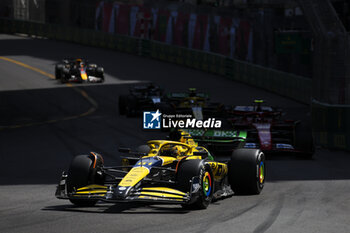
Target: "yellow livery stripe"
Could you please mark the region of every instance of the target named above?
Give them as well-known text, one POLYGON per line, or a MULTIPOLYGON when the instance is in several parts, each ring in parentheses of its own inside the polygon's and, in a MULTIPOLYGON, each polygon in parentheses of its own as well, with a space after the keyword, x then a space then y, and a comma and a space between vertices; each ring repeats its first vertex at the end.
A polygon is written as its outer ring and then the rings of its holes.
POLYGON ((146 176, 149 174, 149 169, 145 167, 133 167, 129 172, 122 180, 119 184, 119 186, 129 187, 135 185, 146 176))
MULTIPOLYGON (((71 196, 74 196, 72 197, 86 198, 87 198, 88 195, 80 194, 75 194, 71 196)), ((105 197, 105 194, 94 194, 93 197, 105 197)))
POLYGON ((176 159, 177 161, 177 158, 165 156, 158 156, 162 159, 163 163, 162 164, 163 166, 166 165, 173 163, 176 159))
POLYGON ((14 63, 18 65, 31 70, 39 73, 50 78, 51 79, 55 79, 55 76, 42 70, 32 66, 26 64, 16 60, 14 60, 10 58, 4 57, 0 57, 0 59, 10 62, 14 63))
POLYGON ((82 73, 81 76, 82 80, 86 81, 87 79, 87 74, 86 73, 82 73))
POLYGON ((143 188, 142 191, 153 191, 164 192, 169 193, 176 194, 184 196, 186 196, 186 193, 181 192, 181 191, 165 187, 145 187, 147 188, 143 188))
POLYGON ((98 185, 96 184, 92 184, 94 185, 89 185, 84 187, 78 188, 77 191, 82 191, 92 189, 100 189, 107 190, 107 186, 98 185))

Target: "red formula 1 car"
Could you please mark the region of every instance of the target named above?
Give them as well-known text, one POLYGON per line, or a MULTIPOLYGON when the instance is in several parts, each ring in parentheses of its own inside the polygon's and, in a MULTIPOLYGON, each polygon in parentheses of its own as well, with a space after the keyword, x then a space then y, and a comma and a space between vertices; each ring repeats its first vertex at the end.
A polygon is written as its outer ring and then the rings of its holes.
POLYGON ((279 109, 274 108, 270 106, 262 106, 263 100, 255 100, 253 106, 235 106, 228 110, 228 121, 232 124, 235 129, 247 131, 247 140, 245 148, 258 148, 265 152, 265 154, 270 154, 276 152, 280 152, 293 153, 301 156, 305 158, 312 158, 314 151, 314 143, 312 133, 311 126, 300 121, 290 120, 286 120, 282 118, 283 112, 279 109))

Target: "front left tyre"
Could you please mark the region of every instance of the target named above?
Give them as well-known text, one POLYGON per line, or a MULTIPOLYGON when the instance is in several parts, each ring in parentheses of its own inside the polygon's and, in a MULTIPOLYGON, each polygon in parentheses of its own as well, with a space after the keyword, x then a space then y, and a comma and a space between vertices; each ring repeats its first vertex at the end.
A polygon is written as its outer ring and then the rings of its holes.
POLYGON ((63 68, 61 72, 61 76, 60 77, 61 83, 67 83, 69 81, 70 73, 69 69, 65 68, 63 68))
POLYGON ((64 67, 65 66, 61 64, 57 64, 55 67, 55 78, 56 80, 60 80, 62 75, 62 71, 64 67))
MULTIPOLYGON (((98 172, 103 165, 103 160, 101 155, 96 154, 96 156, 92 155, 79 155, 74 158, 71 163, 68 171, 67 184, 67 190, 68 194, 74 193, 77 189, 91 184, 98 184, 103 185, 104 179, 99 172, 98 172)), ((75 205, 80 206, 94 206, 98 200, 84 199, 77 199, 72 197, 68 199, 75 205)))

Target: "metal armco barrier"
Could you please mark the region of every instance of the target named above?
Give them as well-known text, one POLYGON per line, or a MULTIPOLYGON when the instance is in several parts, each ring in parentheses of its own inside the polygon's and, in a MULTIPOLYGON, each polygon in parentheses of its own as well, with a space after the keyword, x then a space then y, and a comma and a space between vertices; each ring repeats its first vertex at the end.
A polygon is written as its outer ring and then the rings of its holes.
POLYGON ((350 107, 334 106, 321 104, 314 101, 311 104, 312 91, 312 80, 307 78, 287 73, 229 58, 221 55, 180 47, 169 45, 164 43, 126 36, 105 33, 87 29, 75 28, 58 25, 53 25, 6 19, 0 19, 0 33, 20 33, 39 36, 54 39, 73 42, 85 45, 106 48, 178 64, 200 70, 225 76, 232 80, 241 82, 267 90, 312 106, 313 128, 316 140, 319 144, 329 148, 350 149, 350 140, 348 136, 350 132, 350 124, 345 123, 350 116, 350 107))

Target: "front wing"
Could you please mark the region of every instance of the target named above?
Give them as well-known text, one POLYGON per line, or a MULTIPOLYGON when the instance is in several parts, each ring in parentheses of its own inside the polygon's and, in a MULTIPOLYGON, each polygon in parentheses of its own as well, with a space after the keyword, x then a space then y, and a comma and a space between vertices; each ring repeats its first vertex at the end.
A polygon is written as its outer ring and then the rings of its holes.
POLYGON ((148 202, 171 204, 184 204, 190 202, 196 190, 191 189, 191 193, 185 193, 178 190, 166 187, 143 187, 132 190, 128 196, 121 198, 114 194, 115 186, 111 185, 107 186, 103 185, 92 184, 84 187, 79 188, 71 193, 68 193, 67 190, 66 179, 67 177, 64 173, 60 182, 57 187, 55 196, 59 199, 92 199, 99 200, 107 202, 148 202))

